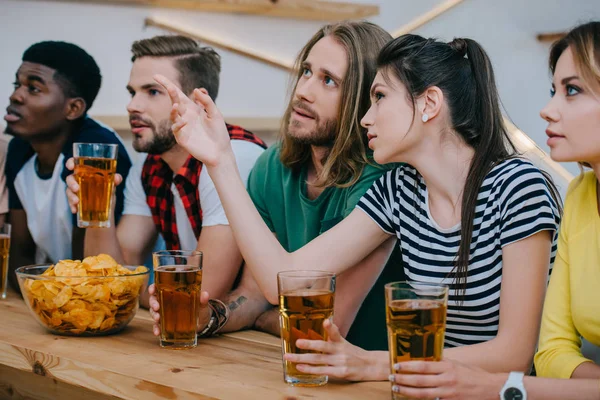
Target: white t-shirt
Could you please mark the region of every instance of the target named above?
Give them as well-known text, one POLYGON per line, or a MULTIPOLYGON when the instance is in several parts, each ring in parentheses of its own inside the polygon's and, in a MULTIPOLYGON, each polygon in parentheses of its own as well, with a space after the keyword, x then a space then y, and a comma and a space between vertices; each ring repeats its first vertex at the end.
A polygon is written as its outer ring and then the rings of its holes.
MULTIPOLYGON (((229 225, 229 224, 214 184, 208 173, 207 168, 202 168, 199 179, 198 187, 200 206, 202 213, 202 227, 221 225, 229 225)), ((151 210, 146 201, 146 195, 141 180, 143 165, 146 159, 145 155, 140 154, 137 161, 132 168, 126 180, 125 192, 125 202, 123 215, 138 215, 152 217, 151 210)), ((254 143, 243 140, 232 140, 231 144, 242 180, 247 184, 248 176, 256 161, 264 149, 254 143)), ((182 250, 195 250, 197 246, 197 241, 180 196, 174 184, 170 187, 174 197, 177 228, 182 250)))

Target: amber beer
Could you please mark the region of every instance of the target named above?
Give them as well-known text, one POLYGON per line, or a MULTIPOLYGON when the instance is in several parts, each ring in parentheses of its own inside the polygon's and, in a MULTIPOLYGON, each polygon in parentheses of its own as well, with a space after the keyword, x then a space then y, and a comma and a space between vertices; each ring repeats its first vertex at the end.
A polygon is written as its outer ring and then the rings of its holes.
MULTIPOLYGON (((278 273, 280 316, 280 323, 283 354, 290 353, 300 354, 314 352, 307 350, 303 350, 296 347, 297 339, 322 340, 327 340, 327 335, 323 325, 324 320, 333 317, 335 278, 334 274, 309 271, 278 273)), ((283 360, 284 379, 287 383, 300 386, 319 386, 327 383, 328 377, 324 376, 303 373, 297 370, 295 363, 283 360)))
POLYGON ((114 183, 114 176, 116 172, 116 160, 100 158, 84 157, 76 158, 75 175, 80 188, 79 195, 78 220, 78 226, 83 227, 108 227, 110 223, 111 200, 114 183))
POLYGON ((198 268, 191 266, 163 266, 155 269, 155 280, 160 308, 160 324, 161 330, 160 341, 161 347, 178 348, 194 347, 197 345, 196 336, 197 319, 199 303, 199 299, 202 277, 202 273, 198 268))
MULTIPOLYGON (((399 362, 414 360, 431 361, 438 361, 442 360, 446 322, 447 300, 447 286, 401 282, 396 282, 386 285, 386 317, 388 332, 388 340, 392 373, 398 373, 393 369, 393 365, 399 362)), ((393 400, 410 399, 392 392, 393 400)))
POLYGON ((155 283, 157 296, 159 302, 160 326, 160 344, 162 348, 179 349, 195 348, 197 344, 197 324, 199 315, 201 283, 202 284, 201 253, 196 251, 161 251, 153 253, 155 283))
POLYGON ((74 173, 80 188, 78 193, 79 197, 78 214, 77 212, 78 227, 86 228, 91 227, 110 227, 111 204, 117 163, 117 145, 82 143, 74 143, 75 164, 74 173))
POLYGON ((8 278, 9 262, 10 236, 10 224, 4 224, 0 229, 0 298, 5 299, 7 295, 8 278))

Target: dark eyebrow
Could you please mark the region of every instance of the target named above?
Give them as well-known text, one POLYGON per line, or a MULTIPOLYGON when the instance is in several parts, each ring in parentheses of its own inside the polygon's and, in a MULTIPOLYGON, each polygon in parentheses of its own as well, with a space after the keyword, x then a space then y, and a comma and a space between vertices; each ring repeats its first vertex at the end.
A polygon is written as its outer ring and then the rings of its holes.
POLYGON ((46 85, 46 84, 45 80, 41 77, 37 75, 28 75, 27 78, 28 81, 35 81, 41 83, 42 85, 46 85))
POLYGON ((562 79, 561 82, 562 85, 566 85, 568 83, 572 80, 579 79, 579 77, 577 76, 571 76, 562 79))
POLYGON ((163 87, 157 83, 147 83, 149 84, 142 85, 141 88, 143 90, 156 89, 160 89, 163 87))

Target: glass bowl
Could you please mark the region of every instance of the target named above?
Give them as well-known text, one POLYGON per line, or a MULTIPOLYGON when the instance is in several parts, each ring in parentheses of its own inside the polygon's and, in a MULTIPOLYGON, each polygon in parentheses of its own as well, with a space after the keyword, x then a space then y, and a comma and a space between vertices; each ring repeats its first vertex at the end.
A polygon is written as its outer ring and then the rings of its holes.
MULTIPOLYGON (((53 276, 41 275, 53 265, 47 264, 19 267, 16 273, 23 298, 31 313, 39 323, 53 334, 73 336, 100 336, 113 334, 123 330, 136 314, 139 306, 139 296, 146 290, 149 273, 147 268, 142 272, 125 275, 99 276, 53 276)), ((137 267, 122 266, 130 271, 135 271, 137 267)))

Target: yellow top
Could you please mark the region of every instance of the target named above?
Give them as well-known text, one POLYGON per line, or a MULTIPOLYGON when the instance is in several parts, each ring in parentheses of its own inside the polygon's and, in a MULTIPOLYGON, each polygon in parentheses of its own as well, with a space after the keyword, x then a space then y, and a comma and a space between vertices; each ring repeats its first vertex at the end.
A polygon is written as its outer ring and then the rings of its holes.
POLYGON ((581 353, 581 337, 596 345, 600 345, 600 219, 597 203, 596 180, 595 174, 591 171, 585 173, 582 180, 576 178, 571 184, 566 198, 564 214, 559 234, 558 251, 545 301, 540 335, 539 350, 535 357, 535 365, 538 376, 557 378, 570 378, 574 370, 582 363, 588 361, 581 353))

